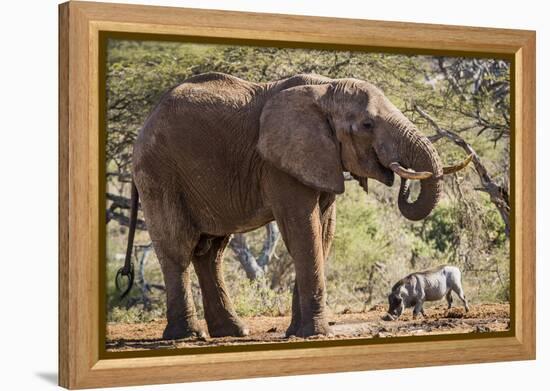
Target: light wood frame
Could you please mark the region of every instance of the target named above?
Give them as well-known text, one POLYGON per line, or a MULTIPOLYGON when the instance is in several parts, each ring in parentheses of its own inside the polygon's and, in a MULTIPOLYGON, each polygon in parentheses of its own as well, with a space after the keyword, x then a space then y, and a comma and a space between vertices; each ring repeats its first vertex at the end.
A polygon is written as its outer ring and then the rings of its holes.
POLYGON ((302 374, 529 359, 535 359, 535 32, 529 31, 311 17, 81 2, 70 2, 59 5, 59 326, 59 384, 68 388, 83 388, 302 374), (99 217, 104 208, 98 195, 101 184, 99 89, 98 76, 99 36, 102 31, 143 33, 218 38, 356 46, 378 50, 425 54, 446 53, 507 56, 512 60, 513 102, 513 188, 513 241, 511 251, 515 261, 511 272, 515 303, 511 308, 513 317, 512 332, 501 338, 457 339, 354 346, 340 346, 243 352, 191 354, 174 356, 107 359, 99 357, 99 302, 99 217))

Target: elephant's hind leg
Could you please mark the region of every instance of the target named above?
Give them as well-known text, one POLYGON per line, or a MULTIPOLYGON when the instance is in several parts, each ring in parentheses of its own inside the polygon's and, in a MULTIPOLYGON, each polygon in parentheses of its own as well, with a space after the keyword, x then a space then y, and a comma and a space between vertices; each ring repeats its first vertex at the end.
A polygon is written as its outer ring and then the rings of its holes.
POLYGON ((197 318, 191 290, 189 265, 191 261, 192 252, 199 238, 199 233, 193 227, 181 200, 177 195, 166 192, 148 191, 142 187, 140 191, 142 205, 150 236, 161 267, 166 288, 167 308, 167 325, 163 333, 163 339, 176 339, 190 337, 204 337, 205 333, 200 327, 197 318))
POLYGON ((193 264, 198 277, 203 299, 204 311, 209 333, 211 337, 233 336, 246 336, 249 332, 237 315, 233 308, 233 306, 225 286, 222 267, 223 253, 229 241, 229 236, 224 237, 212 237, 207 240, 201 238, 200 243, 208 242, 206 244, 197 246, 193 258, 193 264))

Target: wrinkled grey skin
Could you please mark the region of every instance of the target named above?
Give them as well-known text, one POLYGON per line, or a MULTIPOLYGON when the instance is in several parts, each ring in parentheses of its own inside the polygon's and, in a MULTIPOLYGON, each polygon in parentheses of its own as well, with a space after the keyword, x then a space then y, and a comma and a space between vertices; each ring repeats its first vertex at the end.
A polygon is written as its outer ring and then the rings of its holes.
MULTIPOLYGON (((136 197, 132 196, 132 206, 140 199, 148 229, 164 276, 167 298, 167 325, 162 337, 170 339, 202 335, 192 298, 189 267, 192 263, 201 287, 206 322, 211 336, 243 336, 249 333, 235 312, 224 283, 222 268, 223 253, 232 233, 251 231, 275 219, 294 262, 296 275, 292 307, 292 320, 286 335, 306 336, 331 333, 325 315, 326 295, 324 265, 334 235, 335 221, 335 195, 344 192, 343 171, 350 171, 366 189, 368 177, 391 187, 394 180, 393 163, 416 172, 429 172, 430 178, 421 180, 421 190, 417 200, 408 201, 408 179, 402 179, 398 205, 403 215, 410 220, 424 219, 435 207, 439 198, 444 170, 437 152, 429 140, 373 85, 357 79, 330 79, 315 75, 299 75, 271 83, 253 83, 225 74, 209 73, 193 77, 166 92, 143 126, 134 145, 133 160, 133 178, 136 197)), ((125 269, 130 270, 131 238, 130 234, 125 269)))
POLYGON ((466 311, 469 311, 468 303, 463 291, 461 280, 461 272, 456 266, 441 266, 435 269, 411 274, 399 281, 392 287, 392 291, 388 297, 389 305, 388 316, 385 317, 386 320, 395 320, 402 314, 405 308, 414 307, 413 312, 413 317, 416 317, 420 313, 425 316, 423 305, 425 301, 436 301, 440 300, 445 296, 447 300, 449 310, 452 305, 452 292, 455 292, 462 301, 466 311))

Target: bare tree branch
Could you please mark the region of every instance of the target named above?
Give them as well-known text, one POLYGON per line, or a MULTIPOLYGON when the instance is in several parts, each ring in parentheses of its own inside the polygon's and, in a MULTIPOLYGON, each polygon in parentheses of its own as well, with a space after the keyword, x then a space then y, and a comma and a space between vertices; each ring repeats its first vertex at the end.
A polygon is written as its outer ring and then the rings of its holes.
POLYGON ((417 113, 430 123, 437 133, 436 135, 429 137, 430 141, 435 142, 443 137, 452 141, 463 149, 469 154, 473 155, 473 161, 475 169, 478 175, 483 188, 490 196, 491 202, 495 205, 501 216, 505 225, 505 231, 507 236, 509 236, 510 230, 510 207, 508 190, 495 182, 482 162, 479 156, 470 144, 465 141, 462 137, 452 131, 441 128, 431 116, 415 104, 414 107, 417 113))
POLYGON ((234 235, 229 244, 230 247, 234 252, 250 280, 254 280, 260 278, 265 274, 264 270, 274 255, 276 245, 280 237, 280 232, 275 222, 271 222, 265 226, 266 230, 266 237, 260 255, 256 258, 248 245, 245 234, 239 233, 234 235))
MULTIPOLYGON (((112 220, 113 220, 117 221, 120 225, 128 227, 130 226, 130 222, 128 217, 125 215, 119 212, 113 211, 115 210, 108 209, 107 212, 106 222, 107 224, 112 220)), ((136 229, 143 230, 147 230, 146 224, 144 220, 138 219, 137 218, 136 229)))
POLYGON ((276 246, 280 238, 280 233, 277 225, 275 222, 271 222, 266 225, 266 238, 264 242, 260 256, 258 258, 258 265, 261 267, 265 267, 269 262, 273 256, 275 252, 276 246))
POLYGON ((106 193, 106 196, 107 200, 112 201, 112 202, 111 206, 115 204, 114 208, 129 209, 130 209, 131 205, 131 203, 130 199, 122 196, 117 195, 110 193, 106 193))
POLYGON ((108 177, 116 177, 119 182, 130 183, 132 179, 132 178, 131 174, 127 173, 117 172, 107 172, 106 175, 108 177))
POLYGON ((229 244, 230 247, 234 252, 245 271, 248 279, 252 280, 256 280, 264 275, 263 269, 259 266, 255 256, 253 254, 247 243, 245 235, 241 233, 237 233, 239 234, 234 234, 229 244))

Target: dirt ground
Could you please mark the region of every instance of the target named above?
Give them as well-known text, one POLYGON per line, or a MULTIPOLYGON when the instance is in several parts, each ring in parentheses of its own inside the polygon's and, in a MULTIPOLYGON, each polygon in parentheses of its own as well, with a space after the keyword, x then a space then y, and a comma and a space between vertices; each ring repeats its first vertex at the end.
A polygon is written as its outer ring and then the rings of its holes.
MULTIPOLYGON (((396 321, 385 321, 381 319, 387 309, 383 306, 378 305, 365 312, 357 313, 345 312, 330 315, 329 320, 334 336, 328 337, 312 337, 312 339, 335 340, 358 338, 381 338, 402 336, 493 332, 510 330, 509 304, 480 304, 471 306, 470 312, 465 313, 463 308, 452 308, 449 312, 443 304, 426 309, 427 318, 419 317, 413 320, 410 308, 396 321)), ((290 322, 289 317, 268 317, 262 316, 242 319, 250 329, 250 335, 242 338, 230 337, 219 338, 187 339, 168 341, 160 339, 166 323, 165 320, 157 320, 146 323, 122 324, 107 324, 106 345, 107 351, 126 351, 171 348, 198 347, 304 341, 299 338, 285 338, 284 333, 290 322)))

